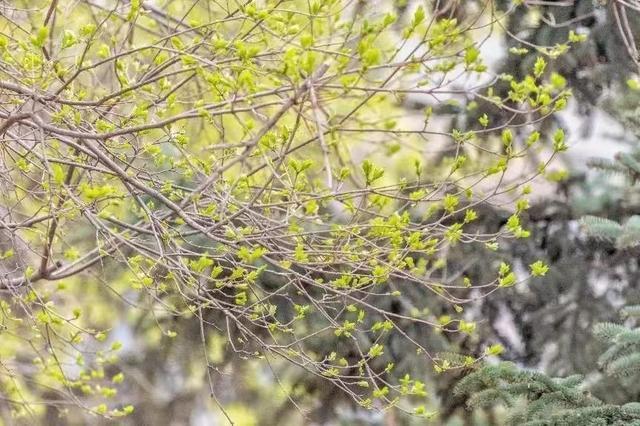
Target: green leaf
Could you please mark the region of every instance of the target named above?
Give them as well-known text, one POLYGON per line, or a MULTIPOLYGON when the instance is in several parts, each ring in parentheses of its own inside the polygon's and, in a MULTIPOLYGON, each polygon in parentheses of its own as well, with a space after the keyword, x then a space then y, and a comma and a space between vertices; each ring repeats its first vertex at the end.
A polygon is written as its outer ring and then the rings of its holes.
POLYGON ((44 26, 42 27, 41 27, 37 30, 36 34, 31 36, 31 41, 33 45, 39 48, 45 47, 44 46, 44 45, 47 39, 49 32, 49 31, 48 27, 44 26))
POLYGON ((541 77, 544 72, 546 68, 547 64, 543 57, 538 57, 534 65, 534 74, 537 78, 541 77))
POLYGON ((480 55, 480 51, 474 46, 470 46, 465 50, 465 54, 464 59, 466 65, 468 66, 472 64, 477 61, 480 55))
POLYGON ((487 355, 494 356, 498 356, 504 352, 504 348, 502 345, 498 344, 494 344, 486 348, 485 353, 487 355))
POLYGON ((424 7, 421 5, 415 10, 412 22, 412 27, 416 27, 417 26, 424 21, 426 15, 425 12, 424 7))
POLYGON ((371 47, 364 51, 361 55, 362 62, 365 67, 369 67, 377 64, 381 62, 382 56, 380 49, 371 47))
POLYGON ((361 167, 364 173, 366 180, 366 184, 369 185, 381 178, 384 174, 384 169, 375 165, 369 160, 365 160, 362 164, 361 167))
POLYGON ((499 284, 498 282, 499 287, 510 287, 514 285, 516 280, 516 278, 515 273, 511 272, 501 278, 499 278, 499 284))
POLYGON ((445 210, 451 213, 454 212, 459 203, 459 200, 457 196, 450 194, 446 194, 443 200, 443 205, 445 210))
POLYGON ((382 355, 383 353, 383 346, 379 344, 374 344, 370 349, 368 354, 370 358, 375 358, 382 355))
POLYGON ((545 263, 540 260, 537 261, 529 265, 531 272, 532 276, 536 277, 541 276, 545 276, 549 269, 549 268, 545 263))
POLYGON ((569 148, 568 147, 565 143, 565 134, 563 129, 559 128, 555 132, 553 136, 553 142, 554 150, 557 152, 561 152, 565 151, 569 148))
POLYGON ((74 45, 78 42, 78 40, 74 32, 68 29, 64 31, 62 41, 61 47, 64 49, 68 48, 74 45))

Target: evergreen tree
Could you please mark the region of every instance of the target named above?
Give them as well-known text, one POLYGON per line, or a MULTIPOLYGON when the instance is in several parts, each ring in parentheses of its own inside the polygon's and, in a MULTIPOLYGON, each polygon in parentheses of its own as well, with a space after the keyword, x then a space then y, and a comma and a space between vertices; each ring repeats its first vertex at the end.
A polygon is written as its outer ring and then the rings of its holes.
MULTIPOLYGON (((468 395, 468 405, 473 408, 490 407, 497 404, 505 404, 509 409, 509 415, 506 423, 510 425, 522 424, 530 426, 555 425, 640 425, 640 403, 634 401, 620 405, 611 403, 592 395, 583 375, 574 375, 563 378, 553 378, 541 372, 523 369, 510 362, 504 362, 494 365, 487 365, 470 374, 460 381, 454 391, 459 394, 468 395)), ((599 323, 594 329, 595 337, 608 347, 599 360, 600 369, 608 376, 615 377, 621 386, 633 386, 632 380, 640 371, 640 328, 611 323, 599 323)), ((621 311, 624 318, 640 318, 640 306, 630 306, 621 311)))

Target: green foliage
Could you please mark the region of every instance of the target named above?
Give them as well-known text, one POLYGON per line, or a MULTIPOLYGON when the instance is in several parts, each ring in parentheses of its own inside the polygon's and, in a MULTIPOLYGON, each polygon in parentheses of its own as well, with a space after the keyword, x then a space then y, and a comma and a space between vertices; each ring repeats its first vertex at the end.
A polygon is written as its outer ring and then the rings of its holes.
POLYGON ((585 216, 582 220, 582 225, 584 226, 585 230, 591 237, 604 239, 613 241, 617 241, 623 232, 623 227, 618 223, 608 219, 590 216, 585 216))
MULTIPOLYGON (((635 247, 640 245, 640 216, 636 215, 632 215, 622 224, 612 220, 591 216, 586 216, 582 218, 581 223, 586 234, 591 237, 612 242, 620 249, 625 249, 635 247)), ((621 153, 616 156, 616 162, 597 161, 593 161, 592 165, 597 168, 609 171, 625 172, 631 177, 633 182, 637 181, 637 177, 640 172, 640 163, 635 158, 635 154, 629 154, 621 153)))
MULTIPOLYGON (((640 370, 640 329, 636 328, 630 329, 622 325, 609 323, 601 323, 596 326, 594 330, 595 336, 603 342, 608 348, 602 355, 599 360, 600 367, 605 370, 607 374, 614 376, 630 376, 637 375, 640 370)), ((623 311, 623 315, 628 315, 628 313, 637 311, 638 307, 630 307, 623 311)))
MULTIPOLYGON (((485 365, 463 378, 456 386, 455 390, 457 394, 468 396, 467 403, 472 408, 488 408, 500 405, 509 407, 508 425, 564 425, 568 426, 591 425, 631 425, 640 424, 640 403, 632 402, 623 405, 607 404, 591 395, 582 376, 576 375, 563 378, 552 378, 541 372, 522 369, 514 364, 505 361, 494 365, 485 365)), ((618 377, 636 376, 640 370, 640 329, 636 328, 631 329, 623 325, 608 323, 600 323, 594 327, 594 335, 608 347, 599 360, 599 364, 607 375, 618 377)), ((629 307, 625 312, 636 312, 638 307, 629 307)))

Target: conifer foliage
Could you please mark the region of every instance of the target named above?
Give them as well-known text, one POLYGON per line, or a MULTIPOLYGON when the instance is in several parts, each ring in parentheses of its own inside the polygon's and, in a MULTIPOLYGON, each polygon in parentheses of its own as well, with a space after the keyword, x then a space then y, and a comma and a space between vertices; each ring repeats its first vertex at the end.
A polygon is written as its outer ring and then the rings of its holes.
MULTIPOLYGON (((640 425, 640 403, 632 402, 622 405, 608 404, 590 394, 582 375, 574 375, 563 378, 552 378, 543 373, 518 368, 514 363, 502 362, 495 365, 488 365, 470 374, 460 381, 456 387, 457 394, 469 395, 468 406, 475 408, 489 407, 498 404, 508 406, 510 413, 507 424, 514 425, 523 424, 528 426, 557 425, 575 426, 586 425, 640 425)), ((620 324, 602 323, 593 328, 595 336, 609 347, 600 357, 600 366, 606 374, 619 377, 624 384, 624 378, 628 378, 640 372, 640 328, 630 328, 620 324)), ((640 307, 632 306, 623 310, 623 315, 637 317, 640 312, 640 307)))
MULTIPOLYGON (((456 393, 469 396, 468 405, 474 408, 489 407, 499 404, 507 406, 510 413, 506 424, 512 425, 523 424, 528 426, 557 425, 575 426, 586 425, 640 425, 640 402, 630 402, 624 405, 608 404, 590 394, 583 376, 575 375, 564 378, 552 378, 541 372, 523 369, 510 362, 503 362, 495 365, 488 365, 470 374, 460 381, 456 387, 456 393)), ((594 327, 594 335, 608 347, 600 358, 599 365, 605 374, 619 378, 621 385, 625 386, 625 380, 640 372, 640 328, 631 328, 621 324, 601 323, 594 327)), ((623 317, 632 317, 636 318, 640 316, 640 306, 630 306, 622 311, 623 317)))

